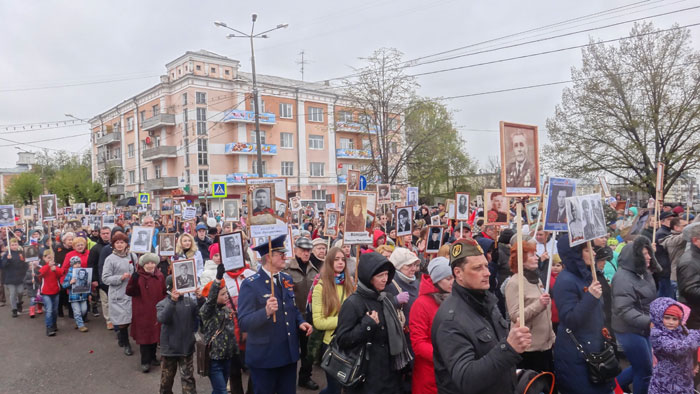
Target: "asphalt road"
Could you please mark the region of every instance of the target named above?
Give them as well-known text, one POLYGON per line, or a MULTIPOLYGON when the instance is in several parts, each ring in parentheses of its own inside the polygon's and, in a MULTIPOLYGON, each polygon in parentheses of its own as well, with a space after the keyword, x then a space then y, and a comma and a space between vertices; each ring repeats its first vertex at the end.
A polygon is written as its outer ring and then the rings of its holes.
MULTIPOLYGON (((90 331, 83 334, 75 329, 73 318, 58 318, 58 334, 53 337, 46 337, 43 314, 31 320, 26 311, 17 318, 12 318, 9 305, 0 308, 0 394, 24 394, 57 393, 150 394, 159 392, 160 368, 155 366, 149 373, 141 373, 138 346, 131 340, 134 355, 126 356, 118 345, 114 332, 107 330, 103 319, 91 317, 86 324, 90 331)), ((210 394, 211 388, 208 377, 201 377, 195 373, 197 392, 210 394)), ((315 366, 313 378, 321 387, 325 386, 325 378, 319 368, 315 366)), ((182 392, 178 373, 173 389, 175 393, 182 392)), ((299 393, 314 393, 297 387, 299 393)), ((244 376, 244 388, 248 377, 244 376)))

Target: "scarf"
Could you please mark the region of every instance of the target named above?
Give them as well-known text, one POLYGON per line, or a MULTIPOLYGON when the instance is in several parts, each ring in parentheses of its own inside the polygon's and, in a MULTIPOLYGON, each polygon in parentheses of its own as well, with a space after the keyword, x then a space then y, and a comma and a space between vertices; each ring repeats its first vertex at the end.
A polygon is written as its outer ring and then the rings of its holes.
POLYGON ((398 270, 396 270, 395 273, 397 275, 405 282, 409 284, 411 284, 418 278, 414 275, 413 277, 409 277, 405 275, 398 270))
POLYGON ((437 304, 439 305, 450 296, 450 293, 446 293, 441 291, 440 293, 431 293, 431 295, 437 304))
POLYGON ((537 285, 539 282, 539 275, 537 270, 533 270, 523 269, 523 275, 524 277, 529 283, 537 285))
POLYGON ((343 285, 345 281, 345 273, 343 272, 340 273, 335 275, 335 284, 338 285, 343 285))
POLYGON ((390 354, 392 358, 392 369, 396 371, 400 370, 406 366, 413 358, 408 349, 405 336, 400 322, 399 322, 396 310, 390 299, 393 297, 385 292, 378 293, 377 291, 366 286, 362 281, 358 281, 357 291, 361 296, 379 301, 382 305, 382 312, 386 323, 390 354))
POLYGON ((119 257, 123 258, 127 256, 128 254, 128 248, 126 248, 121 252, 120 252, 116 249, 113 248, 113 252, 111 252, 119 257))

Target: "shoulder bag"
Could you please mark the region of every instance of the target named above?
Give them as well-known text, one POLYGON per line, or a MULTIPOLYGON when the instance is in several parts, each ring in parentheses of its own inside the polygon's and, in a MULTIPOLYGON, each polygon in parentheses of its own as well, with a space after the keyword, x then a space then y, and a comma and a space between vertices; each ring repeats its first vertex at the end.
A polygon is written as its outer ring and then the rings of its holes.
POLYGON ((370 341, 356 348, 346 350, 339 347, 337 341, 337 336, 334 336, 322 357, 321 364, 322 369, 345 387, 350 387, 365 381, 365 360, 368 360, 368 349, 371 345, 370 341))
POLYGON ((216 337, 222 332, 225 323, 225 319, 223 319, 221 326, 210 339, 210 340, 205 343, 203 335, 199 331, 195 335, 195 351, 197 362, 197 373, 201 376, 209 376, 211 359, 210 354, 211 348, 211 344, 216 337))
POLYGON ((601 352, 589 353, 584 350, 582 346, 577 340, 570 329, 566 328, 565 332, 569 335, 577 349, 582 354, 587 365, 589 381, 594 384, 598 384, 607 383, 613 381, 617 375, 621 372, 621 368, 617 359, 614 348, 607 338, 603 335, 604 341, 604 348, 601 352))

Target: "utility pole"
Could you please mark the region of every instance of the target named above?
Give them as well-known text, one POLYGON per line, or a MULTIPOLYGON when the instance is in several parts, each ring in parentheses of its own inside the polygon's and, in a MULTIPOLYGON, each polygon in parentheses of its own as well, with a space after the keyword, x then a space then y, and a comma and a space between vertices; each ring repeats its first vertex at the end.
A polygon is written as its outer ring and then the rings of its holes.
POLYGON ((304 81, 304 77, 305 65, 308 64, 308 61, 305 61, 305 51, 303 50, 298 54, 301 56, 301 60, 295 63, 301 66, 300 70, 301 74, 301 80, 304 81))

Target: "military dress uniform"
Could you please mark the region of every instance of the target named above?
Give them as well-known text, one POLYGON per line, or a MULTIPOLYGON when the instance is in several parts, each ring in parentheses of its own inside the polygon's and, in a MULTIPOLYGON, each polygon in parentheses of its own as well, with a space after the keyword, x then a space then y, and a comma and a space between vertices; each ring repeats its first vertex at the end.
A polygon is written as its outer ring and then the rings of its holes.
MULTIPOLYGON (((298 327, 305 322, 295 303, 293 280, 290 276, 282 272, 274 275, 274 292, 278 302, 278 309, 275 314, 276 322, 272 318, 267 316, 265 306, 271 294, 270 275, 261 266, 256 274, 244 280, 241 286, 238 302, 238 315, 240 329, 247 334, 245 361, 250 370, 255 394, 286 393, 295 393, 297 365, 299 358, 299 348, 298 327)), ((287 236, 281 236, 272 241, 272 250, 284 251, 284 240, 287 236)), ((268 244, 266 243, 254 249, 263 256, 269 253, 268 244)))

